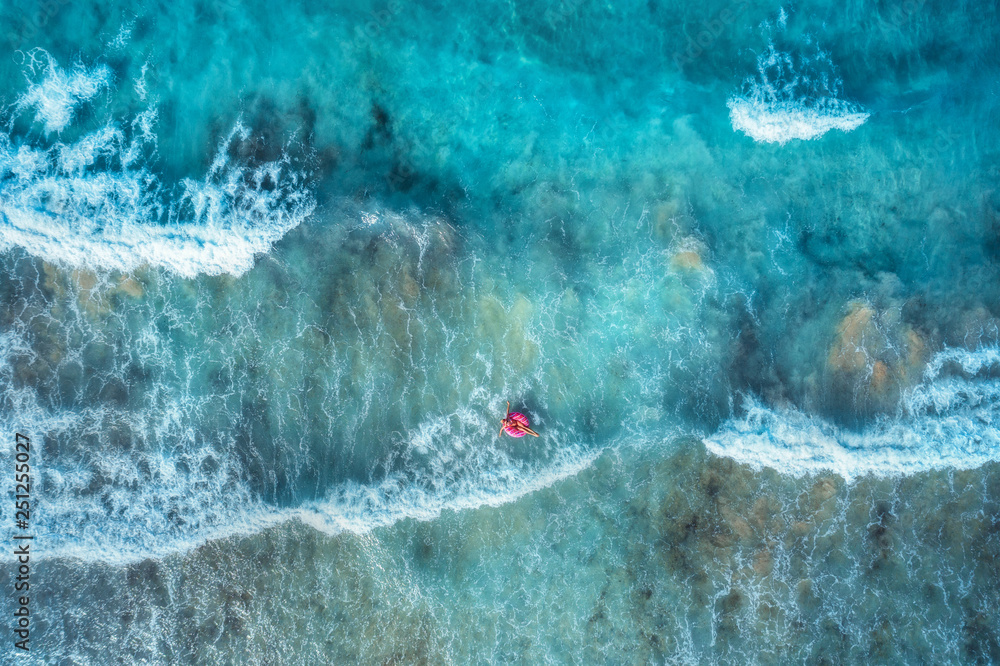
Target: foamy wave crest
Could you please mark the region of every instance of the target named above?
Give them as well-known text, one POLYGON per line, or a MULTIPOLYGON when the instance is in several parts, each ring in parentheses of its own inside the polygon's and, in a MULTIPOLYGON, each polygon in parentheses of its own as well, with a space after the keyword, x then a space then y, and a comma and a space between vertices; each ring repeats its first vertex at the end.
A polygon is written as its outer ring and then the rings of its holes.
POLYGON ((870 114, 858 105, 841 99, 841 83, 827 53, 818 50, 814 56, 796 56, 780 52, 769 42, 767 50, 757 58, 757 75, 749 77, 744 81, 741 94, 731 97, 727 103, 733 128, 746 134, 756 141, 784 144, 793 139, 808 140, 818 138, 831 130, 852 131, 866 122, 870 114))
MULTIPOLYGON (((15 410, 0 417, 0 429, 27 434, 34 444, 32 458, 35 493, 32 529, 42 558, 72 558, 120 565, 187 552, 212 540, 252 534, 294 519, 330 535, 346 531, 363 533, 407 519, 432 520, 445 512, 503 505, 573 475, 588 467, 598 455, 560 441, 551 459, 530 463, 512 458, 493 433, 491 420, 467 410, 423 424, 411 435, 405 470, 371 483, 343 482, 330 487, 322 499, 280 508, 261 500, 246 482, 227 432, 206 436, 190 425, 203 420, 213 398, 198 398, 159 389, 144 408, 134 411, 100 408, 54 414, 40 406, 32 388, 14 390, 8 354, 31 354, 31 350, 12 335, 0 336, 0 381, 15 410), (46 452, 61 447, 44 447, 47 438, 60 442, 89 442, 87 450, 62 451, 58 460, 46 460, 46 452), (114 432, 125 433, 131 444, 114 443, 114 432)), ((1 455, 13 455, 11 438, 0 442, 1 455)), ((13 493, 12 476, 0 485, 13 493)), ((551 439, 560 440, 559 433, 546 433, 551 439)))
POLYGON ((88 69, 79 65, 68 71, 62 69, 44 50, 35 49, 25 54, 26 74, 33 76, 40 72, 44 72, 44 78, 39 82, 28 80, 28 90, 15 102, 15 108, 18 113, 33 107, 36 112, 36 121, 42 123, 47 134, 61 131, 71 122, 76 107, 94 97, 103 89, 110 85, 111 77, 110 69, 105 66, 88 69))
POLYGON ((347 484, 330 493, 325 501, 310 503, 294 511, 293 516, 318 530, 332 535, 343 531, 362 532, 393 524, 403 519, 434 520, 445 510, 458 511, 474 509, 486 506, 496 507, 515 501, 525 495, 543 489, 583 471, 597 458, 598 452, 586 452, 570 446, 562 451, 546 465, 536 467, 511 461, 499 467, 479 470, 472 475, 450 479, 445 474, 416 481, 400 476, 393 476, 376 485, 347 484))
POLYGON ((943 468, 971 469, 1000 459, 1000 380, 996 376, 1000 366, 1000 349, 984 348, 976 351, 949 348, 939 353, 929 362, 922 383, 903 396, 899 418, 884 420, 861 433, 845 430, 799 411, 770 409, 749 397, 745 403, 746 416, 729 422, 705 441, 707 448, 717 455, 729 457, 755 468, 767 467, 795 476, 831 470, 849 481, 864 475, 882 476, 910 474, 943 468))
MULTIPOLYGON (((186 179, 176 187, 166 188, 145 162, 155 150, 155 109, 149 109, 124 124, 110 118, 105 126, 74 141, 47 146, 18 142, 9 133, 0 133, 0 251, 19 246, 49 262, 76 267, 128 271, 145 264, 162 267, 185 277, 226 273, 240 275, 252 267, 255 255, 268 252, 273 244, 312 213, 315 204, 302 175, 293 168, 288 157, 253 167, 232 164, 227 153, 233 142, 249 139, 249 131, 240 123, 225 137, 206 176, 200 180, 186 179)), ((40 84, 33 84, 14 106, 16 112, 34 106, 47 128, 64 128, 76 103, 87 100, 99 83, 111 75, 82 70, 67 74, 50 61, 40 84)))
POLYGON ((134 462, 118 456, 102 460, 99 473, 116 475, 116 491, 89 498, 85 491, 95 472, 53 473, 47 485, 73 492, 57 492, 54 500, 46 499, 40 509, 41 521, 34 528, 41 547, 39 558, 72 558, 120 565, 187 552, 213 540, 250 535, 294 519, 332 536, 346 531, 362 534, 406 519, 433 520, 446 511, 461 511, 509 503, 574 475, 589 466, 597 454, 567 451, 551 464, 539 467, 513 465, 453 482, 437 479, 430 487, 396 476, 373 485, 346 483, 329 491, 326 499, 291 508, 278 508, 258 500, 232 473, 216 472, 211 476, 201 472, 205 458, 163 456, 143 460, 139 470, 134 462))

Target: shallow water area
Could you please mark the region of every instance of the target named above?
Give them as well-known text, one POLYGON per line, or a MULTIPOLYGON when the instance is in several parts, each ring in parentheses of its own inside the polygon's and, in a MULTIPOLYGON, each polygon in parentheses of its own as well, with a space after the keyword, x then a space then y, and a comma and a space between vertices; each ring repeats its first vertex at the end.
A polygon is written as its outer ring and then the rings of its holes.
MULTIPOLYGON (((0 425, 33 438, 37 594, 30 659, 45 663, 493 663, 1000 662, 997 591, 1000 368, 997 19, 995 8, 922 0, 910 8, 739 3, 338 3, 322 6, 224 0, 210 3, 46 4, 0 8, 0 78, 6 84, 0 124, 0 425), (542 436, 497 436, 507 400, 542 436)), ((0 585, 12 589, 16 561, 0 557, 0 585)))

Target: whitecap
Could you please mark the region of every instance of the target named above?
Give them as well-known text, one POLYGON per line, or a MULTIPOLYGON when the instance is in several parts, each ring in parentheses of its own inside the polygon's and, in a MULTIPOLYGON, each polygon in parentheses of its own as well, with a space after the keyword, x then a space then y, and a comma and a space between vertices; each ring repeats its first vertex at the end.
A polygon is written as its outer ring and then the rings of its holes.
MULTIPOLYGON (((14 410, 0 414, 0 430, 25 433, 34 443, 31 461, 34 488, 32 532, 39 543, 39 559, 68 558, 121 565, 188 552, 211 541, 254 533, 295 520, 330 535, 346 532, 362 534, 406 520, 434 520, 444 512, 501 506, 569 478, 590 466, 601 451, 583 449, 556 430, 545 433, 552 452, 543 459, 528 462, 510 454, 505 441, 496 439, 492 420, 478 410, 463 407, 450 414, 430 415, 407 433, 401 455, 406 459, 400 470, 365 483, 347 480, 332 484, 321 498, 281 507, 263 500, 247 481, 229 432, 202 433, 191 424, 203 422, 214 398, 191 395, 184 390, 158 385, 140 408, 127 410, 101 406, 73 411, 58 411, 43 407, 32 387, 14 388, 12 358, 34 353, 16 333, 0 334, 0 389, 14 410), (105 441, 110 429, 127 433, 135 445, 127 447, 103 445, 91 455, 63 451, 58 460, 49 460, 43 441, 105 441)), ((0 443, 0 454, 12 455, 12 439, 0 443)), ((13 476, 0 483, 0 488, 13 492, 13 476)))
POLYGON ((745 398, 743 417, 730 420, 714 434, 704 440, 708 450, 717 455, 731 458, 757 469, 764 467, 795 476, 831 471, 850 481, 861 476, 897 476, 945 468, 972 469, 1000 459, 1000 381, 989 372, 1000 368, 1000 350, 991 347, 977 350, 947 349, 936 354, 929 363, 922 382, 902 396, 899 417, 883 419, 861 432, 840 428, 820 418, 795 409, 777 409, 766 406, 754 398, 745 398), (955 375, 942 371, 949 366, 959 370, 955 375))
POLYGON ((63 69, 44 50, 36 49, 26 53, 26 69, 32 76, 43 71, 43 78, 36 82, 30 79, 27 91, 21 95, 14 104, 17 113, 34 108, 36 121, 42 123, 47 134, 60 132, 69 125, 78 106, 90 100, 111 84, 111 70, 106 66, 100 66, 89 69, 79 65, 68 71, 63 69))
MULTIPOLYGON (((155 108, 148 108, 127 122, 109 118, 104 126, 68 143, 40 145, 0 132, 0 251, 18 246, 51 263, 84 269, 129 271, 146 264, 166 269, 184 277, 224 274, 241 275, 252 267, 255 256, 268 252, 276 241, 311 214, 315 205, 302 173, 294 168, 288 156, 253 167, 234 163, 228 156, 232 143, 249 139, 248 128, 238 123, 220 144, 208 173, 202 179, 187 179, 175 187, 165 187, 148 162, 156 150, 155 108)), ((14 106, 16 110, 36 105, 48 128, 63 129, 70 120, 74 104, 90 98, 108 77, 81 68, 69 76, 50 60, 42 83, 33 84, 14 106)))
POLYGON ((757 75, 746 78, 741 94, 732 96, 727 103, 733 129, 745 133, 756 141, 784 144, 794 139, 807 140, 815 139, 834 129, 849 132, 865 123, 870 114, 857 104, 841 99, 841 82, 827 53, 818 50, 814 56, 796 56, 778 51, 770 41, 767 50, 757 58, 757 75))
POLYGON ((506 465, 466 475, 451 470, 418 476, 393 475, 373 483, 344 482, 330 489, 322 499, 283 509, 260 500, 239 477, 239 472, 226 461, 212 474, 203 473, 203 461, 216 455, 205 450, 176 455, 148 452, 141 458, 103 454, 98 469, 62 470, 58 476, 48 473, 45 498, 40 507, 41 521, 33 527, 40 543, 44 543, 39 558, 71 558, 122 565, 146 559, 185 553, 213 540, 253 534, 295 520, 331 536, 345 532, 363 534, 408 519, 427 521, 438 518, 444 511, 463 511, 486 507, 498 507, 555 484, 586 469, 599 454, 570 447, 548 463, 535 466, 508 461, 506 465), (96 496, 86 490, 96 472, 114 484, 96 496))

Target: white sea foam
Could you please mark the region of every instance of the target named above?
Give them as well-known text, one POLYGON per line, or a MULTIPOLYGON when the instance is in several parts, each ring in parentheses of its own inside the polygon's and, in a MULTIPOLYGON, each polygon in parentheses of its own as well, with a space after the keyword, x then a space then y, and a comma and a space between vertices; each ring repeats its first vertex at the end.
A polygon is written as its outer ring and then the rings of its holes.
POLYGON ((746 134, 756 141, 784 144, 793 139, 808 140, 818 138, 833 129, 852 131, 866 122, 870 114, 858 105, 841 99, 841 83, 827 53, 819 51, 813 56, 797 56, 779 51, 769 42, 767 50, 757 58, 757 75, 746 78, 741 94, 732 96, 727 103, 733 128, 746 134))
POLYGON ((746 416, 728 422, 716 433, 705 439, 706 447, 717 455, 729 457, 756 468, 768 467, 794 476, 832 470, 849 481, 864 475, 880 476, 910 474, 943 468, 972 469, 991 461, 1000 460, 1000 380, 988 373, 1000 368, 1000 348, 984 348, 975 351, 947 349, 935 355, 927 366, 923 382, 903 396, 899 418, 882 421, 859 433, 846 430, 796 410, 770 408, 749 397, 745 403, 746 416), (943 373, 948 366, 960 371, 953 375, 943 373))
MULTIPOLYGON (((226 154, 232 142, 249 138, 249 131, 239 123, 223 141, 207 174, 200 180, 187 179, 176 187, 165 187, 146 162, 155 149, 155 109, 148 109, 127 123, 109 119, 104 127, 71 142, 45 146, 20 142, 0 132, 0 251, 19 246, 49 262, 77 267, 128 271, 146 263, 162 267, 187 278, 202 274, 242 274, 252 267, 255 255, 268 252, 275 242, 310 215, 315 205, 300 173, 293 169, 287 157, 251 168, 232 163, 226 154)), ((69 121, 75 104, 90 98, 110 75, 81 69, 68 75, 50 60, 40 83, 33 84, 14 106, 19 110, 35 106, 47 129, 62 130, 69 121)))
POLYGON ((36 114, 36 121, 42 123, 47 134, 61 132, 72 120, 76 108, 94 97, 111 83, 111 71, 105 65, 89 69, 79 66, 67 71, 63 69, 43 50, 36 49, 25 54, 26 73, 35 76, 41 72, 44 77, 36 83, 29 78, 28 90, 14 103, 17 113, 33 108, 36 114))
MULTIPOLYGON (((283 509, 262 501, 242 475, 228 432, 202 436, 191 424, 203 421, 213 397, 199 398, 176 393, 165 386, 157 387, 143 409, 131 411, 103 407, 54 413, 40 406, 33 388, 14 389, 10 356, 34 353, 16 335, 0 335, 0 386, 16 411, 0 417, 0 429, 25 433, 35 442, 32 463, 37 491, 32 529, 40 545, 38 558, 72 558, 120 565, 187 552, 210 541, 237 535, 249 535, 294 519, 330 535, 346 531, 363 533, 407 519, 432 520, 444 512, 503 505, 576 474, 591 464, 598 454, 563 442, 557 432, 546 433, 557 453, 545 460, 529 463, 512 457, 492 430, 492 420, 466 407, 449 416, 432 416, 412 430, 404 448, 404 471, 371 483, 343 482, 330 488, 323 498, 283 509), (88 440, 103 443, 92 455, 63 451, 57 461, 47 461, 42 443, 47 437, 59 442, 88 440), (133 445, 125 447, 109 445, 105 435, 115 429, 129 433, 133 445)), ((10 455, 11 441, 0 442, 0 454, 10 455)), ((0 485, 12 491, 10 477, 0 485)))
POLYGON ((344 483, 330 490, 324 499, 289 508, 277 508, 258 499, 244 484, 236 481, 236 472, 222 469, 209 476, 199 471, 206 453, 195 457, 146 456, 140 472, 133 458, 103 454, 97 469, 48 473, 46 497, 40 509, 41 522, 34 529, 44 547, 38 552, 41 558, 72 558, 122 565, 152 557, 158 558, 190 551, 212 540, 250 535, 294 519, 332 536, 346 531, 362 534, 406 519, 433 520, 446 511, 460 511, 506 504, 572 476, 589 466, 597 454, 568 450, 548 464, 537 467, 514 464, 458 479, 428 478, 430 485, 396 475, 374 484, 344 483), (92 496, 85 491, 96 473, 115 482, 114 490, 92 496))
POLYGON ((307 504, 289 514, 305 523, 329 534, 335 534, 343 531, 366 532, 377 527, 387 526, 404 519, 433 520, 446 510, 455 511, 469 510, 487 506, 495 507, 504 505, 577 474, 588 467, 597 457, 597 452, 585 452, 572 448, 560 452, 549 464, 537 467, 512 463, 433 488, 413 484, 410 480, 392 477, 374 486, 351 484, 339 487, 325 501, 307 504))

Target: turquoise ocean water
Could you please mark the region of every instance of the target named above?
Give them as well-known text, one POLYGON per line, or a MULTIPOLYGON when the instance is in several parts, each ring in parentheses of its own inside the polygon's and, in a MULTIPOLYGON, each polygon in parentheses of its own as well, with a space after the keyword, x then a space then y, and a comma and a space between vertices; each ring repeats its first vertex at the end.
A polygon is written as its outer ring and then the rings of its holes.
MULTIPOLYGON (((32 651, 22 655, 2 627, 4 664, 1000 663, 1000 18, 996 4, 929 0, 773 3, 724 1, 288 2, 190 0, 126 3, 0 3, 0 451, 10 461, 17 430, 33 439, 32 651), (530 418, 541 438, 497 438, 507 400, 530 418)), ((0 563, 3 616, 13 618, 16 562, 6 545, 0 563)), ((13 543, 13 471, 0 475, 4 543, 13 543)))

